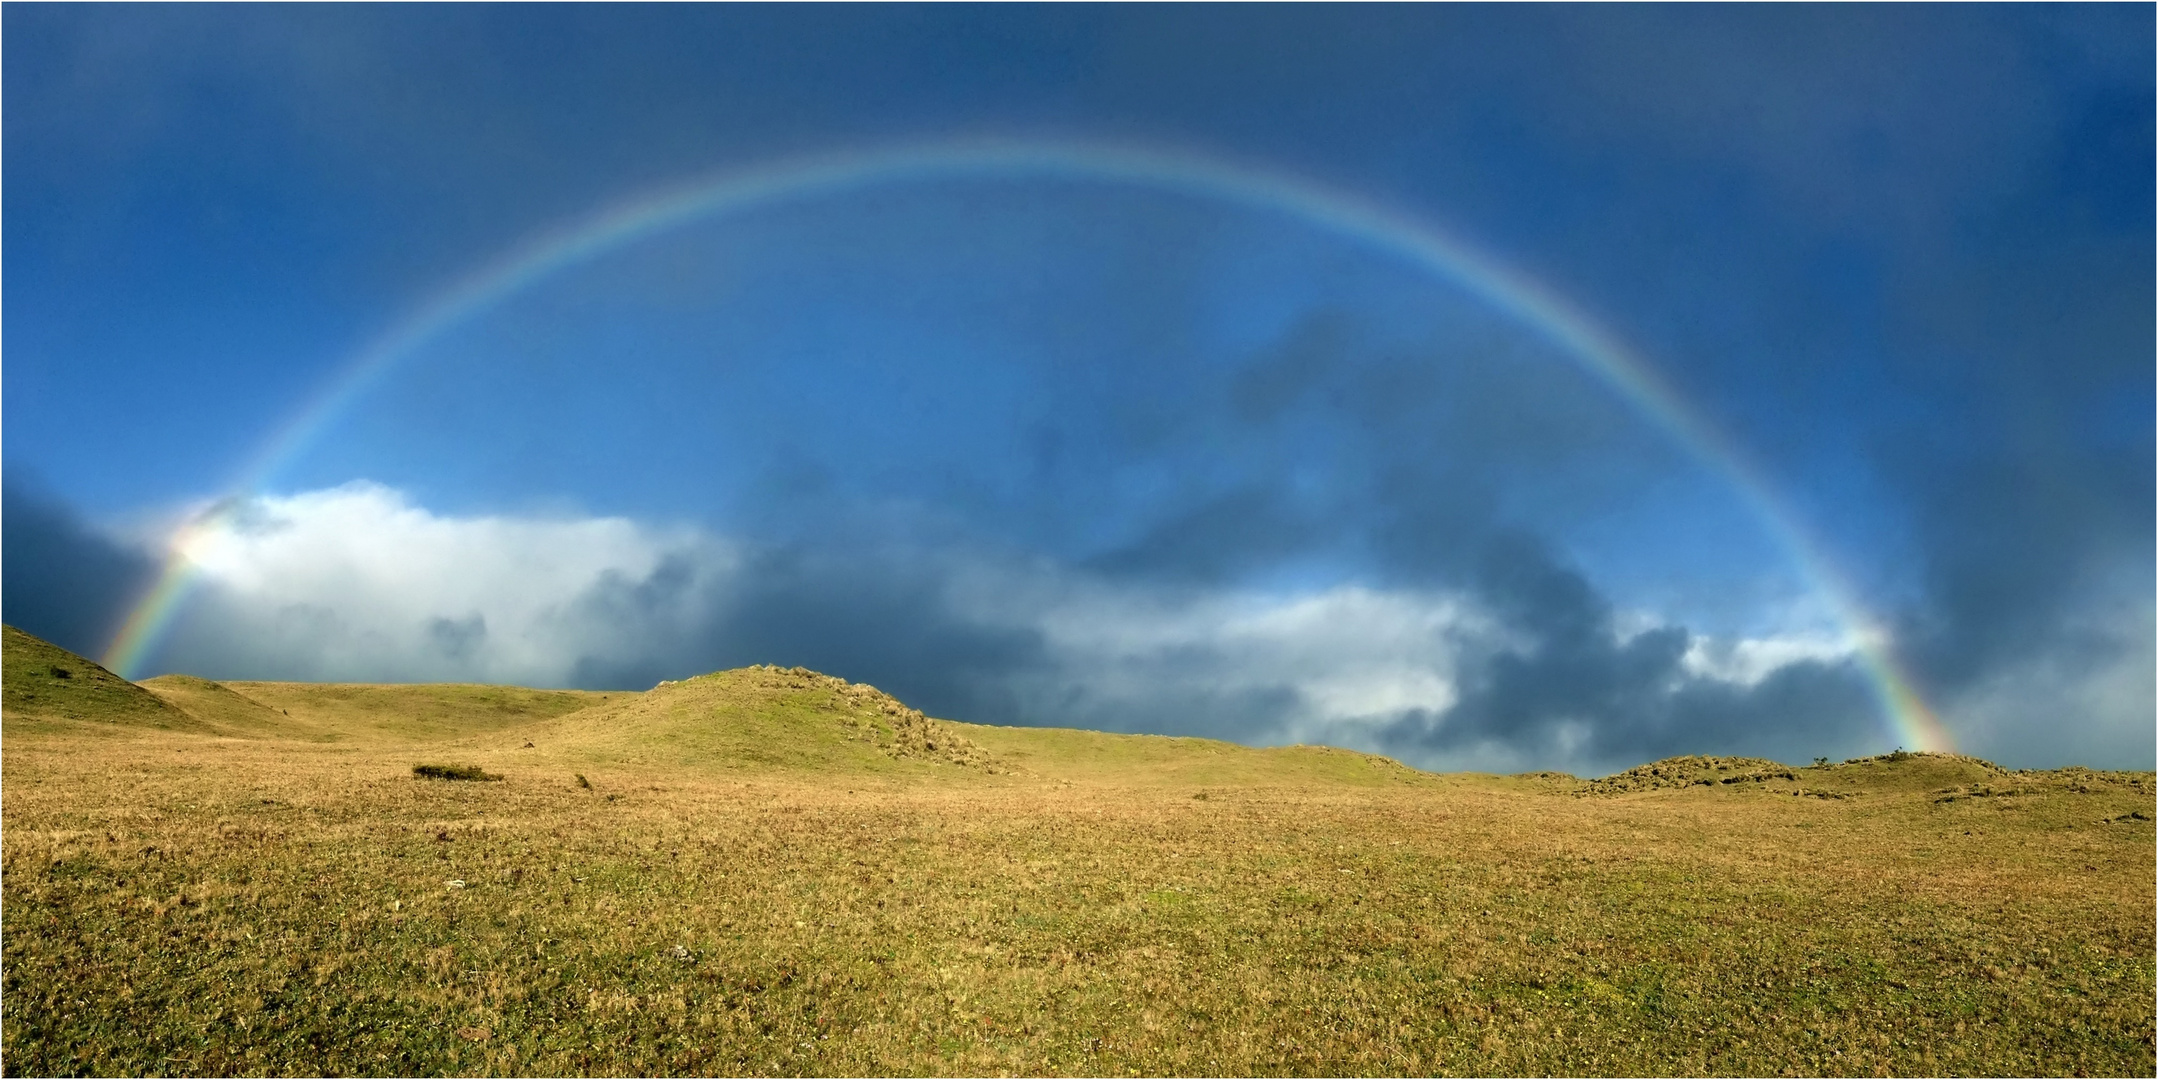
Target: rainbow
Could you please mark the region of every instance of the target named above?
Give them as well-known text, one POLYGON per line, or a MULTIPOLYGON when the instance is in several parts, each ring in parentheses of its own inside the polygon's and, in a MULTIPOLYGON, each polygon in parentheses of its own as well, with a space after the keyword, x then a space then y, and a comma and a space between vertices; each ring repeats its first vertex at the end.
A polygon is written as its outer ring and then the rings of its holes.
MULTIPOLYGON (((1733 443, 1680 398, 1643 359, 1583 312, 1550 290, 1426 222, 1303 178, 1215 158, 1155 148, 1066 141, 976 140, 905 146, 794 160, 724 174, 629 202, 528 242, 457 282, 365 346, 304 406, 267 439, 230 489, 243 496, 260 490, 282 467, 302 453, 337 414, 420 345, 446 329, 560 270, 683 225, 778 203, 835 195, 868 187, 956 178, 1044 178, 1125 184, 1174 192, 1283 215, 1391 255, 1464 289, 1550 341, 1732 488, 1836 617, 1853 641, 1891 735, 1911 749, 1949 751, 1951 740, 1892 651, 1889 640, 1761 473, 1733 443)), ((195 581, 193 541, 217 525, 215 509, 176 533, 159 577, 128 614, 106 653, 106 666, 131 678, 167 630, 195 581)))

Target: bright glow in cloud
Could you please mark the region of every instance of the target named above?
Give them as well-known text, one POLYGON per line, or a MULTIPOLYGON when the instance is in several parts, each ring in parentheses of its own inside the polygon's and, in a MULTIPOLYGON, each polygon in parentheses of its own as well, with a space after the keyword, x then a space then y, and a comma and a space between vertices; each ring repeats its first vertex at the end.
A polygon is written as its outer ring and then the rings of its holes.
POLYGON ((578 598, 603 580, 648 578, 669 554, 693 553, 698 566, 724 573, 733 556, 725 546, 697 532, 660 530, 619 518, 444 517, 417 506, 399 492, 374 484, 357 483, 285 497, 262 497, 191 536, 188 551, 215 595, 197 619, 214 623, 226 640, 210 645, 231 663, 249 655, 261 666, 321 678, 364 680, 463 680, 558 685, 569 679, 576 658, 594 646, 573 610, 578 598))
POLYGON ((1683 669, 1696 678, 1710 678, 1752 687, 1772 673, 1791 664, 1809 661, 1834 662, 1852 655, 1856 650, 1845 635, 1825 633, 1795 633, 1786 635, 1725 640, 1699 638, 1692 642, 1682 661, 1683 669))
POLYGON ((1461 598, 1426 593, 1378 591, 1351 585, 1283 597, 1246 592, 1218 591, 1169 599, 1117 588, 1087 588, 1040 614, 1039 623, 1059 660, 1058 678, 1083 680, 1089 695, 1134 706, 1160 694, 1236 699, 1249 695, 1292 691, 1298 704, 1270 740, 1341 742, 1345 729, 1386 721, 1409 709, 1443 712, 1455 703, 1454 660, 1464 637, 1492 632, 1461 598))

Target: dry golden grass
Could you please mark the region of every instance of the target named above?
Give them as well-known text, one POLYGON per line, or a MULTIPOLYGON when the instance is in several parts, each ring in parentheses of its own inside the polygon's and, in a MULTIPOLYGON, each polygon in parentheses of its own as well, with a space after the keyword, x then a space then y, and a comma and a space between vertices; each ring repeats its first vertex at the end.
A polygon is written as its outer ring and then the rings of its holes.
POLYGON ((975 763, 896 752, 873 731, 882 704, 825 687, 777 685, 766 671, 569 715, 490 716, 463 737, 426 738, 376 713, 294 716, 311 738, 227 738, 142 727, 41 724, 6 732, 4 1057, 6 1073, 1206 1073, 1210 1074, 1815 1073, 2153 1074, 2153 793, 2149 774, 1970 774, 1968 759, 1914 758, 1793 771, 1793 778, 1592 796, 1571 780, 1428 776, 1340 751, 1255 752, 1213 743, 941 725, 974 746, 975 763), (505 782, 452 784, 411 774, 422 760, 477 764, 505 782), (744 732, 792 744, 751 762, 732 756, 744 732))

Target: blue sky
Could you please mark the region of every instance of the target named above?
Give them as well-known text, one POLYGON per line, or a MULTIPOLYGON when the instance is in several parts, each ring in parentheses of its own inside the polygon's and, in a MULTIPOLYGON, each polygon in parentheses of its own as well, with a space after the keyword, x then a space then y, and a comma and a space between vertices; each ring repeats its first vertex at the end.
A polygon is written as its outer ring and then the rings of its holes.
POLYGON ((1683 751, 1833 757, 1893 748, 1853 626, 1718 468, 1591 374, 1563 344, 1446 277, 1300 213, 1095 176, 940 175, 807 193, 684 223, 555 271, 416 342, 266 475, 249 466, 376 338, 509 252, 656 193, 789 161, 976 139, 1155 152, 1289 177, 1457 237, 1622 340, 1755 467, 1964 749, 2017 765, 2153 763, 2152 12, 2144 7, 894 7, 10 7, 4 12, 5 617, 98 656, 181 542, 194 585, 137 670, 252 678, 469 679, 622 687, 745 662, 801 663, 879 685, 952 718, 1355 744, 1433 767, 1612 769, 1683 751))

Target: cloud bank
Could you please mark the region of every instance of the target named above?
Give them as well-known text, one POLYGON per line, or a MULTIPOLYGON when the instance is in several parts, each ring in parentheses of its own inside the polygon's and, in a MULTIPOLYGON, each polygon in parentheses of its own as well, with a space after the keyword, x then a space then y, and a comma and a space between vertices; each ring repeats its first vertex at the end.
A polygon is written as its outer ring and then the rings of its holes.
MULTIPOLYGON (((187 553, 201 573, 196 594, 155 657, 154 667, 224 678, 477 681, 618 688, 753 662, 802 664, 882 686, 936 714, 977 721, 1203 735, 1259 744, 1322 742, 1388 752, 1425 767, 1607 771, 1673 752, 1750 753, 1795 760, 1878 750, 1884 738, 1849 647, 1819 635, 1717 640, 1611 605, 1586 578, 1527 535, 1491 540, 1465 580, 1445 587, 1342 583, 1286 589, 1125 576, 1030 556, 949 548, 768 546, 614 517, 439 515, 389 487, 362 483, 222 507, 189 535, 187 553)), ((8 582, 29 581, 32 562, 98 580, 109 598, 140 582, 148 560, 48 505, 34 515, 10 505, 8 582)), ((9 589, 7 618, 34 631, 67 628, 70 646, 97 648, 37 590, 9 589)), ((2133 691, 2135 673, 2109 676, 2133 691)))

